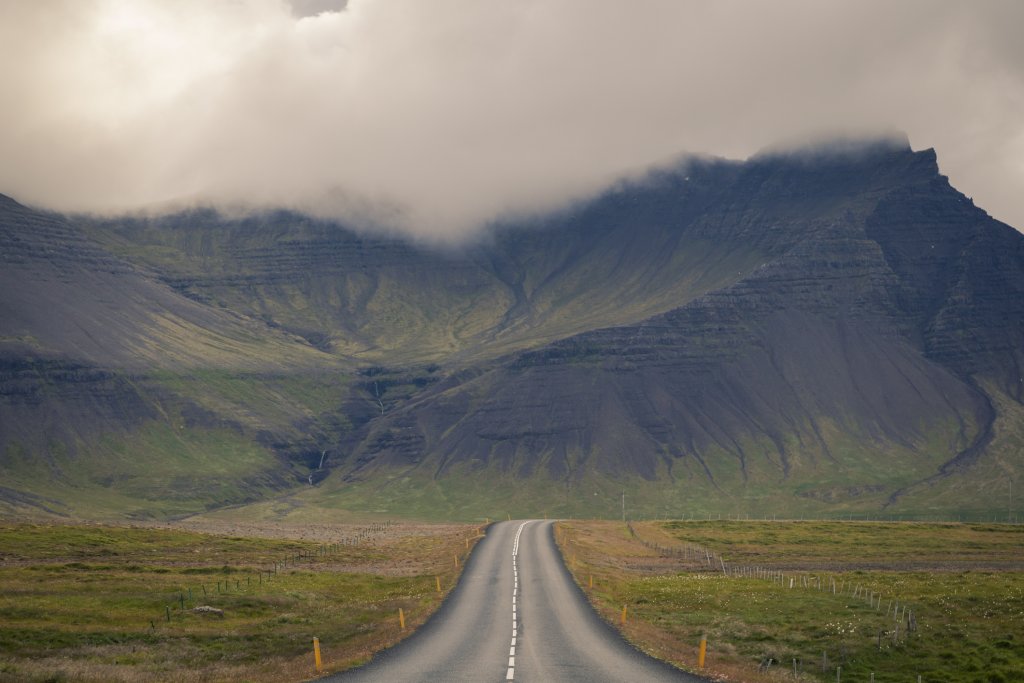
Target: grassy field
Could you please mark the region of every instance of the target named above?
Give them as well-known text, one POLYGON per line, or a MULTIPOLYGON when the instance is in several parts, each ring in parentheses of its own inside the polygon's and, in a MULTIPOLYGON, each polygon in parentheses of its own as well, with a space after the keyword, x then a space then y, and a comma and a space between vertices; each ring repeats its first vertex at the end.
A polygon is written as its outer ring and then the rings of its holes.
POLYGON ((1024 525, 828 522, 645 522, 633 523, 560 522, 557 537, 576 580, 600 612, 647 652, 695 671, 699 641, 706 634, 708 649, 705 672, 722 681, 836 681, 838 671, 842 681, 914 682, 962 681, 996 683, 1024 680, 1024 525), (623 606, 628 616, 621 625, 623 606))
POLYGON ((377 524, 245 529, 225 527, 220 534, 165 528, 14 524, 0 525, 0 682, 88 681, 295 681, 311 679, 315 673, 311 639, 319 637, 326 671, 338 671, 366 661, 375 651, 399 641, 433 612, 456 581, 461 566, 478 533, 476 525, 377 524), (399 608, 405 613, 406 630, 399 628, 399 608))

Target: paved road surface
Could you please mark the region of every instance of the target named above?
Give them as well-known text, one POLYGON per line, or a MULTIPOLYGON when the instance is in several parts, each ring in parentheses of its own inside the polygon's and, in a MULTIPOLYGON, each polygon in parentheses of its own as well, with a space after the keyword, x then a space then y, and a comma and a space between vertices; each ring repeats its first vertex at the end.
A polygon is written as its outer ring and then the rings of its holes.
POLYGON ((474 682, 488 683, 508 680, 541 683, 579 682, 583 683, 620 682, 703 681, 651 658, 634 649, 594 614, 562 564, 552 538, 552 522, 542 521, 495 523, 474 551, 457 588, 435 616, 413 636, 380 655, 364 667, 324 679, 336 683, 474 682))

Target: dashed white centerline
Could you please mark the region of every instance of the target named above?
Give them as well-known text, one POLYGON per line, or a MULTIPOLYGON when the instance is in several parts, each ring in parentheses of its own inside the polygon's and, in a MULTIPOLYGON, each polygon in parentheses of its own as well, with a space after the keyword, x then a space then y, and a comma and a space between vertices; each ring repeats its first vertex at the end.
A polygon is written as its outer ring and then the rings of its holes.
POLYGON ((524 522, 518 527, 515 537, 512 552, 512 564, 514 579, 513 583, 512 604, 512 634, 506 676, 506 680, 510 681, 514 679, 515 653, 518 629, 517 606, 518 580, 517 555, 521 533, 527 522, 524 522))

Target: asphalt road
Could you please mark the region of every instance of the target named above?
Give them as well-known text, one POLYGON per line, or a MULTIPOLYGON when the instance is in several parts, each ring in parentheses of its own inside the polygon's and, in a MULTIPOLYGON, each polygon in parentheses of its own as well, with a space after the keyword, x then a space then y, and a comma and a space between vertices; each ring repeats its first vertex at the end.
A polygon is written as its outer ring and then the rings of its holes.
POLYGON ((550 521, 496 523, 475 549, 454 592, 434 617, 414 635, 383 653, 363 667, 322 680, 340 683, 375 682, 480 682, 519 681, 552 683, 569 682, 617 682, 704 681, 675 669, 636 650, 596 616, 570 578, 555 547, 550 521))

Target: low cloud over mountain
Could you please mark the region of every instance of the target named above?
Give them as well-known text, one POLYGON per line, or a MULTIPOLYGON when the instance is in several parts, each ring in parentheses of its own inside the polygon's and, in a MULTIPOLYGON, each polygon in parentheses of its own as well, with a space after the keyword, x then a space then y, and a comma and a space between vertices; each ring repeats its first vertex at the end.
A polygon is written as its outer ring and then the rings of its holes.
POLYGON ((546 210, 587 195, 624 172, 641 170, 683 151, 744 158, 779 140, 801 140, 815 131, 852 133, 897 128, 907 130, 914 147, 936 146, 952 181, 1002 220, 1024 226, 1018 194, 1024 178, 1024 49, 1015 34, 1024 21, 1024 6, 1017 2, 873 1, 841 4, 787 0, 773 3, 693 2, 598 3, 583 1, 492 3, 414 0, 333 2, 268 0, 211 3, 204 0, 69 0, 40 3, 5 3, 0 10, 0 72, 4 104, 0 111, 0 190, 34 204, 63 210, 108 212, 211 202, 223 206, 282 205, 342 219, 352 224, 400 229, 429 240, 461 240, 498 215, 546 210))

